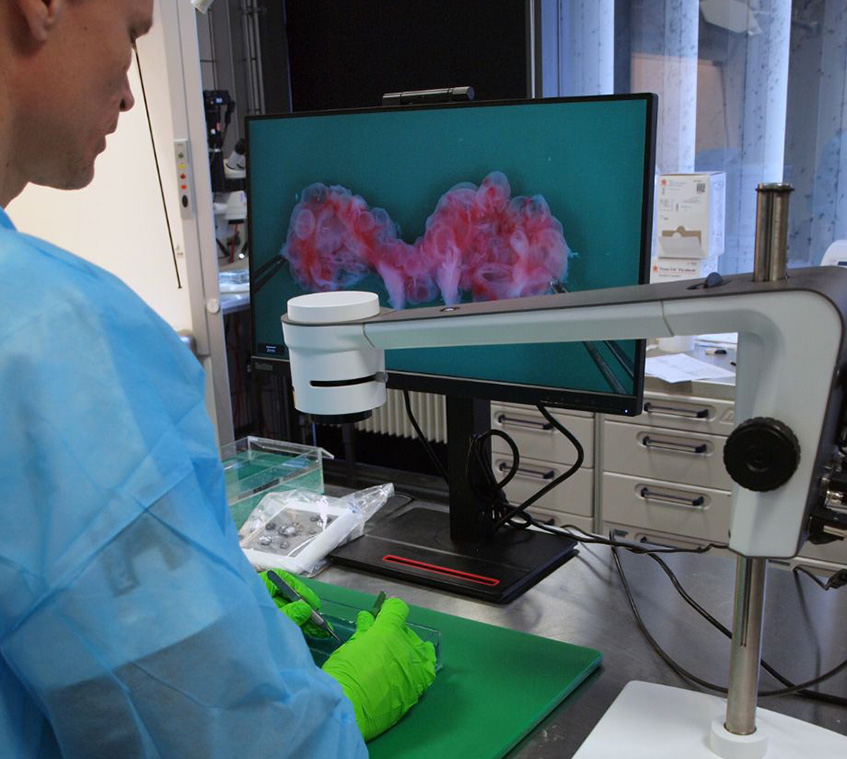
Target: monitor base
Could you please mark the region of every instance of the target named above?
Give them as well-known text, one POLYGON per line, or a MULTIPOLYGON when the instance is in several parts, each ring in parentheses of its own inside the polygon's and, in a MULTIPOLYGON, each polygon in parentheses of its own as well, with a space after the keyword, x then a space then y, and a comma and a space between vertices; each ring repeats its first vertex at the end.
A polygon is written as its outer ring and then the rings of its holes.
POLYGON ((445 512, 418 507, 405 512, 377 527, 372 531, 332 552, 329 557, 333 563, 499 604, 509 603, 575 555, 576 541, 535 530, 500 530, 491 541, 481 544, 455 542, 450 536, 449 515, 445 512))

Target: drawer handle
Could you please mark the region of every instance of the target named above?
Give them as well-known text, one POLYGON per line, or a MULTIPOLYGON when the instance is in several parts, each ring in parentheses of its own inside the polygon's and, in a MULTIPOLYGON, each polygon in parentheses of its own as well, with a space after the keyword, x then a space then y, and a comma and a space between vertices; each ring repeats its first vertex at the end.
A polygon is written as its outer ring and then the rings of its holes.
MULTIPOLYGON (((551 470, 543 471, 521 467, 518 467, 515 472, 515 476, 522 476, 528 478, 546 480, 552 480, 556 475, 556 470, 551 470)), ((502 472, 512 469, 510 465, 504 462, 500 462, 498 469, 502 472)))
POLYGON ((648 448, 693 454, 698 455, 704 454, 708 451, 708 447, 706 443, 696 444, 692 444, 673 441, 665 441, 657 440, 646 435, 642 440, 642 444, 648 448))
POLYGON ((645 412, 650 413, 656 413, 662 415, 688 418, 705 419, 709 417, 711 411, 707 408, 697 409, 690 409, 682 407, 667 406, 649 402, 645 402, 643 407, 645 412))
POLYGON ((652 500, 677 505, 681 505, 693 507, 700 507, 704 505, 705 499, 702 495, 695 498, 688 498, 668 493, 664 493, 651 491, 645 486, 640 491, 640 496, 646 500, 652 500))
POLYGON ((510 417, 505 414, 499 414, 497 417, 497 422, 504 426, 510 425, 546 431, 553 429, 553 425, 544 421, 515 417, 510 417))

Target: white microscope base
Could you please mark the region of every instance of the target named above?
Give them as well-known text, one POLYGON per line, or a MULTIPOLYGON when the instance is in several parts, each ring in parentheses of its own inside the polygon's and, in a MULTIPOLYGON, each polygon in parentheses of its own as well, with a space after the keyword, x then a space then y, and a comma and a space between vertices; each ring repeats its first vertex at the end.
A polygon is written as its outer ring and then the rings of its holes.
MULTIPOLYGON (((716 696, 663 685, 633 681, 627 684, 575 755, 574 759, 713 759, 717 756, 709 747, 713 720, 722 725, 725 718, 726 700, 716 696)), ((767 735, 766 759, 844 759, 847 755, 847 737, 809 723, 764 709, 757 708, 757 734, 767 735)), ((744 756, 746 749, 742 744, 739 756, 744 756)))

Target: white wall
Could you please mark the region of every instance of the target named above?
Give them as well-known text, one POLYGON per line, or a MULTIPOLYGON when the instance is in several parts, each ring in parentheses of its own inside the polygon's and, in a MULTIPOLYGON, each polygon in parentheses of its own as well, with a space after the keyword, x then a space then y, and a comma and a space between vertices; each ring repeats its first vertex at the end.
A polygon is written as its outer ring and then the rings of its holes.
MULTIPOLYGON (((18 229, 46 239, 99 265, 120 277, 177 330, 192 330, 184 255, 178 258, 181 289, 178 284, 137 68, 133 61, 130 80, 137 105, 129 112, 121 115, 117 131, 107 139, 107 150, 97 159, 95 178, 90 186, 80 191, 68 192, 30 185, 7 209, 18 229)), ((162 27, 160 23, 137 44, 153 122, 155 140, 159 153, 174 242, 182 253, 185 248, 176 195, 177 190, 171 146, 174 138, 162 27)))
POLYGON ((207 375, 207 406, 221 445, 233 440, 225 346, 217 280, 217 262, 195 16, 195 12, 186 0, 155 0, 154 28, 137 43, 145 86, 177 262, 175 266, 138 72, 133 63, 131 82, 136 101, 134 109, 121 116, 117 132, 107 139, 107 150, 97 159, 95 179, 89 187, 75 192, 62 192, 39 187, 28 187, 6 210, 20 230, 42 237, 104 267, 120 277, 176 330, 191 333, 196 341, 197 353, 207 375), (180 214, 173 140, 188 138, 194 165, 193 211, 187 219, 180 214))

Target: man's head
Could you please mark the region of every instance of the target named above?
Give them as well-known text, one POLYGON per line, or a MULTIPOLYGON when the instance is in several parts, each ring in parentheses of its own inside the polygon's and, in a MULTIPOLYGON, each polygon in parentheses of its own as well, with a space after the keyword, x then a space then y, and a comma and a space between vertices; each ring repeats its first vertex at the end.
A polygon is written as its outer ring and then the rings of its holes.
POLYGON ((95 158, 105 149, 105 136, 116 128, 120 112, 131 109, 134 101, 127 78, 135 39, 148 31, 152 22, 153 0, 0 0, 0 108, 6 112, 0 121, 0 204, 17 194, 29 182, 64 189, 84 188, 93 178, 95 158))

